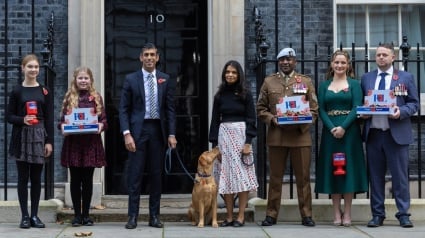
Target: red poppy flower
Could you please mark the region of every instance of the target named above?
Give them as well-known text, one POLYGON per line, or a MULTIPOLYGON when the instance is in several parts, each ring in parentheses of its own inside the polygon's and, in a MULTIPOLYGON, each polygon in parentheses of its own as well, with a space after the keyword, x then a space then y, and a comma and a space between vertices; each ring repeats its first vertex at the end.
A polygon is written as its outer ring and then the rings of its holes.
POLYGON ((48 95, 48 90, 45 88, 43 88, 43 93, 45 96, 48 95))
POLYGON ((302 79, 301 81, 301 77, 297 75, 296 77, 295 75, 295 78, 297 83, 301 83, 302 79))
POLYGON ((158 84, 161 84, 165 82, 167 80, 163 78, 159 78, 158 80, 158 84))
POLYGON ((392 79, 396 81, 397 79, 398 81, 398 77, 399 78, 397 74, 393 74, 393 75, 392 79))
POLYGON ((281 98, 280 97, 278 101, 279 103, 279 104, 283 103, 283 97, 282 97, 281 98))
POLYGON ((91 94, 89 97, 89 101, 93 101, 94 98, 91 94))

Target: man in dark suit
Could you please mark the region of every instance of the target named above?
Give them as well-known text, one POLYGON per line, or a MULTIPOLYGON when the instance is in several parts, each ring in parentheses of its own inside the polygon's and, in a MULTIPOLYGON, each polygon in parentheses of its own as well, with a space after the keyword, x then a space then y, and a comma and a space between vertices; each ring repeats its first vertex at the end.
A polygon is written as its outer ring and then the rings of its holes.
POLYGON ((120 125, 125 141, 125 146, 128 151, 128 191, 129 195, 128 204, 128 221, 124 228, 133 229, 137 227, 137 220, 139 213, 139 205, 143 174, 146 161, 150 166, 148 171, 149 177, 150 188, 149 195, 149 226, 160 228, 164 227, 159 218, 160 210, 161 188, 161 177, 166 147, 168 141, 168 146, 175 149, 177 142, 175 136, 175 123, 174 93, 176 83, 166 74, 156 69, 156 65, 159 59, 159 54, 155 45, 149 42, 143 46, 139 58, 143 68, 126 76, 122 90, 119 112, 120 125))
POLYGON ((378 69, 364 74, 361 80, 361 85, 365 96, 368 95, 368 91, 380 89, 393 90, 396 96, 397 104, 394 108, 394 113, 389 115, 378 115, 368 116, 362 115, 361 117, 365 119, 365 125, 363 133, 363 138, 366 144, 367 159, 370 177, 371 196, 370 199, 372 215, 372 219, 367 224, 368 227, 375 227, 382 226, 385 218, 385 177, 387 166, 392 176, 392 191, 397 205, 398 211, 395 215, 399 221, 401 227, 409 228, 414 226, 409 218, 410 214, 408 211, 410 206, 409 181, 408 174, 409 150, 409 144, 413 142, 412 128, 410 118, 413 115, 418 111, 419 105, 418 92, 414 82, 413 75, 407 72, 394 69, 392 64, 395 58, 394 49, 392 45, 386 43, 379 46, 376 51, 376 57, 375 59, 378 69))

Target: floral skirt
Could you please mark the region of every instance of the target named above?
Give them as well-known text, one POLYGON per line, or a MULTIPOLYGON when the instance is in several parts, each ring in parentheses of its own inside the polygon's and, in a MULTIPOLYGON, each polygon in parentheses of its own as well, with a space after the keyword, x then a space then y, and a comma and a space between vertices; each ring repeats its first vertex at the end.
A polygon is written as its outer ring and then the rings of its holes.
POLYGON ((219 185, 219 194, 232 194, 247 191, 256 191, 258 187, 258 183, 255 171, 255 165, 249 165, 249 161, 253 161, 253 154, 248 155, 243 158, 247 163, 242 163, 242 151, 246 138, 245 131, 246 126, 245 122, 227 122, 220 124, 218 139, 218 144, 221 154, 221 164, 217 159, 215 162, 215 168, 214 173, 219 185))

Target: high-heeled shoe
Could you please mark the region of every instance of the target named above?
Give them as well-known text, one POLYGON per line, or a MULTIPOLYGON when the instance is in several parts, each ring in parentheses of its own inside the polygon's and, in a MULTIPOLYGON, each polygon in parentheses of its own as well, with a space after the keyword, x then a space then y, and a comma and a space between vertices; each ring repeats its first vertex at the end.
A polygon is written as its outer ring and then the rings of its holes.
POLYGON ((341 211, 341 215, 339 220, 334 220, 333 223, 334 226, 342 226, 343 224, 342 220, 343 222, 343 214, 341 211))
POLYGON ((342 225, 345 227, 350 227, 351 225, 351 219, 347 220, 346 220, 344 216, 342 216, 342 225))
POLYGON ((339 221, 335 220, 333 223, 334 226, 342 226, 342 224, 343 226, 342 221, 339 221))

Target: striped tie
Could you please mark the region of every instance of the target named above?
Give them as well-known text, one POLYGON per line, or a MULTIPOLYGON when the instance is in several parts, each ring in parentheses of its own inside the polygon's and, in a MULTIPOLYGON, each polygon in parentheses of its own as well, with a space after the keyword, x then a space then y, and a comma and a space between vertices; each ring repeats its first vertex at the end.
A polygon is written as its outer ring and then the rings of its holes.
POLYGON ((149 92, 149 98, 148 102, 150 107, 150 117, 151 119, 155 119, 159 118, 157 107, 157 101, 155 95, 154 78, 152 74, 148 74, 147 78, 148 82, 149 92))

